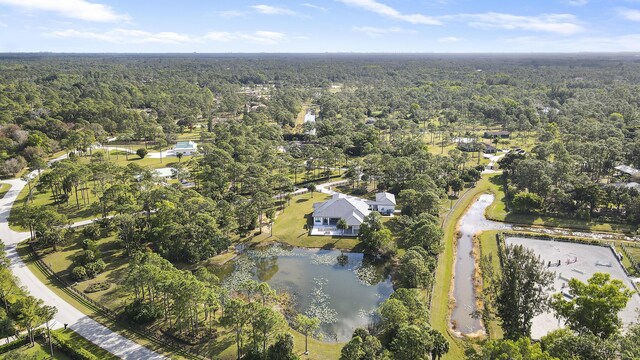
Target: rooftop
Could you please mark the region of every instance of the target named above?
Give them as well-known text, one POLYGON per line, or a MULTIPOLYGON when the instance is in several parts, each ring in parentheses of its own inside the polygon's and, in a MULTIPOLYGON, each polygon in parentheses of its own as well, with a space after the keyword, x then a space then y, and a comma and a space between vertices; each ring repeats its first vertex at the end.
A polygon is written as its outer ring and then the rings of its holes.
POLYGON ((176 149, 192 149, 197 148, 197 143, 196 143, 192 141, 179 141, 181 142, 177 142, 177 143, 175 146, 176 149))
POLYGON ((640 170, 634 168, 630 166, 624 165, 618 165, 620 166, 616 166, 615 169, 621 172, 631 175, 640 175, 640 170))

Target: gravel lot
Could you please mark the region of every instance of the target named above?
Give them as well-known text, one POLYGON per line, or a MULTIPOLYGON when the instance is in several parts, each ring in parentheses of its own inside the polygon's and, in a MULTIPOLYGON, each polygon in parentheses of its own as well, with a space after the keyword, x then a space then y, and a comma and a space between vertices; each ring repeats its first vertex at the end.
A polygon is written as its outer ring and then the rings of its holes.
MULTIPOLYGON (((633 289, 633 284, 624 271, 622 266, 613 253, 610 248, 606 247, 582 244, 545 240, 527 238, 509 237, 504 240, 507 245, 519 244, 531 249, 537 253, 545 263, 561 261, 561 266, 552 266, 548 269, 556 273, 552 293, 561 292, 563 284, 567 284, 569 279, 576 278, 585 283, 595 272, 609 273, 612 278, 622 280, 629 288, 633 289)), ((552 313, 548 312, 535 317, 532 326, 532 338, 537 339, 562 326, 562 324, 552 313)), ((625 324, 637 321, 640 310, 640 298, 639 294, 634 294, 627 306, 619 315, 625 324)))

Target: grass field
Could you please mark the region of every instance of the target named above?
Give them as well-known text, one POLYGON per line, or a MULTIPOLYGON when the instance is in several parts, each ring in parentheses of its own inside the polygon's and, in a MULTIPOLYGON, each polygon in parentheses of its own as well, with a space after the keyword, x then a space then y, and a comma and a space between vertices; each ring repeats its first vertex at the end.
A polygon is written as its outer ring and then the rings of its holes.
POLYGON ((289 244, 294 246, 320 248, 334 248, 346 250, 353 250, 359 243, 358 238, 350 237, 328 236, 308 236, 308 227, 311 223, 311 215, 313 211, 312 207, 314 203, 328 200, 331 196, 316 192, 303 194, 292 198, 289 206, 285 207, 284 211, 279 214, 273 226, 273 236, 265 238, 265 236, 253 239, 252 242, 277 241, 289 244))
POLYGON ((442 332, 450 343, 450 351, 442 358, 446 360, 451 359, 451 360, 464 358, 464 345, 462 340, 453 337, 449 331, 449 316, 451 305, 450 298, 450 294, 453 272, 453 268, 454 238, 458 221, 476 197, 483 193, 495 191, 495 187, 490 180, 497 175, 485 176, 477 183, 475 187, 463 194, 454 207, 453 212, 448 214, 443 224, 444 236, 444 250, 439 257, 435 277, 430 315, 432 327, 442 332))
POLYGON ((84 338, 75 332, 69 329, 60 329, 55 331, 60 339, 72 344, 74 348, 81 348, 87 350, 91 353, 95 355, 98 359, 105 360, 117 360, 118 358, 107 351, 97 346, 84 338))
MULTIPOLYGON (((501 272, 500 263, 498 253, 498 247, 496 239, 496 235, 499 231, 485 231, 477 236, 476 241, 479 241, 480 249, 480 253, 482 257, 487 257, 491 256, 491 263, 494 274, 497 274, 501 272)), ((484 324, 491 339, 499 339, 503 337, 503 331, 498 321, 494 320, 484 324)), ((481 291, 488 286, 490 279, 487 274, 483 274, 483 288, 481 291)), ((485 302, 485 306, 490 306, 490 305, 485 302)))
POLYGON ((493 220, 523 225, 529 225, 549 227, 557 227, 573 229, 603 232, 624 233, 630 233, 635 228, 627 224, 606 223, 594 221, 587 221, 579 219, 563 218, 523 214, 515 214, 508 211, 504 192, 502 191, 503 181, 501 177, 493 177, 491 181, 496 192, 496 200, 487 208, 486 217, 493 220))
MULTIPOLYGON (((32 348, 28 345, 23 346, 10 352, 0 355, 0 360, 5 359, 5 356, 8 355, 19 354, 20 357, 28 358, 29 356, 34 357, 39 360, 45 360, 51 359, 49 345, 42 340, 38 340, 32 348)), ((65 355, 54 349, 53 359, 58 360, 71 360, 71 358, 65 355)), ((116 357, 111 359, 117 359, 116 357)), ((15 357, 12 359, 16 359, 15 357)))
POLYGON ((6 193, 10 190, 12 186, 9 184, 4 183, 0 184, 0 198, 3 198, 6 193))
MULTIPOLYGON (((82 197, 79 199, 80 205, 79 209, 76 203, 75 193, 71 192, 68 204, 62 204, 58 207, 54 202, 52 192, 48 189, 42 193, 33 188, 30 204, 36 206, 44 206, 55 207, 58 212, 67 216, 70 222, 76 222, 84 220, 97 218, 101 215, 89 205, 83 205, 82 197)), ((185 163, 192 157, 184 156, 180 161, 175 157, 162 158, 162 162, 158 159, 147 158, 141 159, 136 155, 129 155, 128 159, 124 156, 124 152, 112 150, 108 159, 108 161, 121 166, 134 163, 150 169, 155 169, 163 167, 170 167, 179 163, 185 163)), ((23 205, 29 194, 29 187, 25 186, 16 199, 15 206, 23 205)), ((85 194, 90 205, 99 200, 90 189, 85 194)), ((25 231, 27 230, 13 224, 9 224, 11 228, 17 231, 25 231)), ((89 163, 90 157, 81 157, 78 161, 82 163, 89 163)), ((32 187, 37 183, 37 179, 32 181, 32 187)), ((0 188, 0 195, 4 195, 1 192, 4 188, 0 188)))

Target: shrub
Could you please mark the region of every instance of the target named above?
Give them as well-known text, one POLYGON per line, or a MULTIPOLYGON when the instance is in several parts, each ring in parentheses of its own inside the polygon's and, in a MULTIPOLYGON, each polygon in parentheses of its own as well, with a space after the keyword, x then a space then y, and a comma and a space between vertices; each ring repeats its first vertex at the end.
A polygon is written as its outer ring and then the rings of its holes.
POLYGON ((353 195, 364 195, 368 193, 368 191, 366 187, 360 187, 356 188, 352 191, 353 195))
POLYGON ((72 276, 74 280, 78 281, 82 281, 88 278, 87 271, 85 267, 83 266, 77 266, 72 269, 72 276))
POLYGON ((151 323, 162 316, 162 312, 161 308, 151 303, 145 302, 141 299, 136 299, 135 301, 125 307, 124 312, 126 318, 137 324, 147 324, 151 323))
POLYGON ((136 150, 136 155, 138 155, 142 160, 148 153, 148 151, 147 150, 143 148, 140 148, 136 150))
POLYGON ((98 225, 99 227, 103 229, 110 230, 111 228, 112 223, 111 218, 100 218, 96 220, 95 220, 94 224, 98 225))
POLYGON ((85 265, 92 262, 96 261, 96 255, 94 251, 89 250, 85 250, 76 255, 74 259, 74 264, 81 266, 85 265))
POLYGON ((111 283, 107 281, 102 281, 104 282, 96 282, 89 285, 84 291, 86 293, 93 293, 106 290, 110 288, 111 284, 111 283))
POLYGON ((82 229, 82 234, 86 237, 92 240, 97 240, 101 238, 101 230, 100 225, 96 224, 91 224, 89 225, 88 225, 82 229))
POLYGON ((51 332, 52 343, 56 349, 63 353, 73 360, 98 360, 98 358, 94 355, 88 351, 82 348, 79 348, 74 344, 62 338, 59 334, 55 332, 51 332))
POLYGON ((89 278, 93 278, 103 271, 106 266, 106 264, 102 259, 98 259, 97 261, 87 263, 84 266, 86 270, 87 275, 89 278))

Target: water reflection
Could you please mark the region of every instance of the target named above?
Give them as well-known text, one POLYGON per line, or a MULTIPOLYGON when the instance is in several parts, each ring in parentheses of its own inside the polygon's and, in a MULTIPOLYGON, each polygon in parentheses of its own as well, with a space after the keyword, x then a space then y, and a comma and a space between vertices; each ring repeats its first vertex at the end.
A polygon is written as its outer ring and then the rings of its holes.
POLYGON ((279 292, 288 292, 292 297, 296 311, 319 317, 322 322, 321 329, 326 335, 325 341, 348 341, 354 329, 358 327, 366 327, 374 318, 375 310, 381 302, 387 299, 393 291, 387 267, 382 264, 366 258, 360 253, 343 253, 337 250, 307 249, 275 245, 263 248, 248 250, 225 269, 218 269, 218 273, 223 280, 223 285, 232 289, 246 279, 265 281, 279 292))

